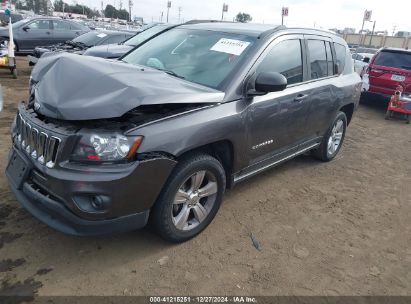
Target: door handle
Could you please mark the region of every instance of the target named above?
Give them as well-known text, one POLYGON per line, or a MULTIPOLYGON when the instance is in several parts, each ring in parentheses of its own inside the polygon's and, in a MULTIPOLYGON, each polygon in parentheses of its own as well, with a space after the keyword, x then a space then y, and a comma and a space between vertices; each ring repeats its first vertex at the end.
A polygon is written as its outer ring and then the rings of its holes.
POLYGON ((51 34, 51 32, 49 31, 47 31, 46 34, 51 34))
POLYGON ((303 101, 304 99, 308 97, 308 95, 306 94, 299 94, 294 98, 294 102, 298 102, 299 103, 303 101))

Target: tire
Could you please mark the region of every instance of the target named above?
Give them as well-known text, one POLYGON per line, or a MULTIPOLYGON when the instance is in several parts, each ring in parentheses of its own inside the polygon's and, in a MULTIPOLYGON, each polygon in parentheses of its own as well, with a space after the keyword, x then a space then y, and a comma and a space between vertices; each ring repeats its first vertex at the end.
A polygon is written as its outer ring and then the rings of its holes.
POLYGON ((385 120, 389 120, 392 116, 392 113, 391 112, 393 111, 387 110, 385 116, 385 120))
POLYGON ((327 162, 333 160, 336 156, 340 150, 344 140, 347 126, 347 118, 344 112, 338 112, 336 117, 327 131, 320 145, 317 149, 313 150, 313 155, 318 159, 322 161, 327 162), (334 144, 331 149, 329 144, 334 144), (336 140, 339 138, 338 146, 336 140), (341 131, 336 133, 333 131, 341 131))
POLYGON ((217 213, 221 203, 226 186, 226 178, 224 168, 218 160, 207 154, 198 153, 189 155, 181 159, 172 173, 165 185, 151 212, 150 221, 153 227, 163 239, 173 242, 184 242, 194 237, 206 228, 211 222, 217 213), (201 198, 199 197, 207 193, 206 189, 209 195, 201 198))

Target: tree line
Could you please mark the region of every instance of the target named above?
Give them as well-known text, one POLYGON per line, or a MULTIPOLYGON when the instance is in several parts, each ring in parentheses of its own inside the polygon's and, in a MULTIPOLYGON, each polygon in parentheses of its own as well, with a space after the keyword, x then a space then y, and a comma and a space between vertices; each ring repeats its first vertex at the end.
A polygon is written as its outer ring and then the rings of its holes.
POLYGON ((101 17, 103 16, 109 18, 117 18, 127 20, 129 20, 129 12, 124 9, 116 9, 113 5, 108 4, 103 12, 89 7, 85 5, 76 4, 72 5, 66 3, 62 0, 55 0, 53 4, 51 4, 50 0, 28 0, 22 1, 18 0, 15 5, 16 9, 32 11, 37 14, 41 14, 48 15, 53 11, 63 12, 63 6, 64 8, 64 12, 68 14, 72 13, 77 14, 82 14, 87 15, 88 18, 101 17))

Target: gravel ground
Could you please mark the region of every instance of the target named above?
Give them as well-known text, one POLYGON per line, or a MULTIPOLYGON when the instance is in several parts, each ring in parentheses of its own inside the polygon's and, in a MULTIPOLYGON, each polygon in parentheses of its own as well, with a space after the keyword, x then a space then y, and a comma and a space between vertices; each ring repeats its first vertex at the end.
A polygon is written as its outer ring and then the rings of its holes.
POLYGON ((19 80, 12 79, 5 70, 0 70, 0 82, 2 86, 5 104, 0 118, 0 294, 79 295, 309 295, 411 295, 411 126, 396 120, 384 121, 384 108, 371 101, 361 105, 349 127, 343 149, 335 160, 329 163, 321 163, 308 156, 302 156, 240 184, 228 192, 218 215, 206 231, 191 241, 177 245, 168 244, 147 229, 116 236, 85 238, 66 236, 43 225, 22 208, 9 190, 4 173, 8 151, 10 147, 9 129, 18 101, 26 99, 30 69, 22 56, 18 61, 19 80), (260 251, 253 246, 253 239, 260 244, 260 251))

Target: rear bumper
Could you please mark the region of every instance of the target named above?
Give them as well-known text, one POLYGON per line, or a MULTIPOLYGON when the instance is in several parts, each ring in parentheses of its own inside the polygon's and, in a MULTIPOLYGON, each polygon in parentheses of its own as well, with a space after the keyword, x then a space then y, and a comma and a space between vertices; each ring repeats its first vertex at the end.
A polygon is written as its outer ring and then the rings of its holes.
POLYGON ((365 99, 374 101, 379 102, 384 102, 388 103, 391 97, 391 95, 386 94, 378 92, 372 92, 371 90, 369 91, 364 91, 361 93, 361 97, 365 99))

